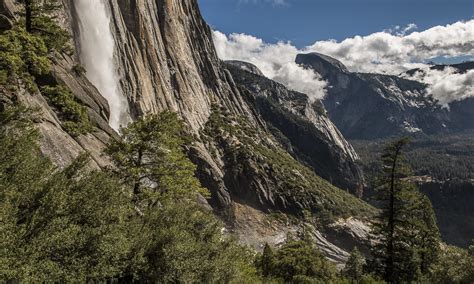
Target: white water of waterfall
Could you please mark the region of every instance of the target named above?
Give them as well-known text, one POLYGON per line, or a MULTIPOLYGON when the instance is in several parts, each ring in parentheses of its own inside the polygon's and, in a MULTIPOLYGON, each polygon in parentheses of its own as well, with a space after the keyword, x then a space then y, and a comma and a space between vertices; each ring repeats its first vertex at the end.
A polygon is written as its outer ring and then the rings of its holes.
POLYGON ((118 131, 121 126, 125 126, 130 120, 127 100, 123 95, 119 83, 119 78, 114 58, 115 44, 111 29, 111 18, 108 4, 103 0, 73 0, 79 19, 80 39, 80 56, 81 62, 86 70, 86 77, 91 81, 101 94, 108 101, 110 109, 110 115, 109 122, 111 127, 118 131))

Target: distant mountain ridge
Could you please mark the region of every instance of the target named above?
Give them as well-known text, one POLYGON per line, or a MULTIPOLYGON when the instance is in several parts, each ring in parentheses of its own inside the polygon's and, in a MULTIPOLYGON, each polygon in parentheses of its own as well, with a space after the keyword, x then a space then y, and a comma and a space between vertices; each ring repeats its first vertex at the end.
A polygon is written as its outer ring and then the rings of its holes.
MULTIPOLYGON (((296 59, 296 63, 313 70, 321 75, 323 79, 327 80, 330 86, 323 101, 330 117, 346 138, 351 139, 375 139, 415 133, 435 134, 455 132, 474 128, 474 102, 472 98, 451 103, 449 109, 441 107, 433 97, 426 95, 427 84, 398 76, 379 74, 350 72, 341 62, 328 56, 315 53, 299 54, 296 59)), ((469 62, 450 66, 462 72, 473 69, 474 63, 469 62)), ((443 71, 446 65, 438 65, 430 68, 443 71)), ((416 69, 407 71, 406 75, 412 75, 421 70, 416 69)))

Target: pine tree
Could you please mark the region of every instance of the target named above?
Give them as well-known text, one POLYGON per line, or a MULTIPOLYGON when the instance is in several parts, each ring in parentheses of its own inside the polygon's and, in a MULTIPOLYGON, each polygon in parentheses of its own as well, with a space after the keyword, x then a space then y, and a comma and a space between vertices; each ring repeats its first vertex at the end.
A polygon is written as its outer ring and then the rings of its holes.
POLYGON ((308 240, 288 240, 275 254, 274 261, 272 266, 271 275, 277 279, 281 279, 286 283, 330 283, 336 280, 337 278, 335 265, 326 260, 315 244, 308 240))
POLYGON ((48 159, 42 156, 37 140, 39 135, 32 121, 31 110, 21 107, 8 107, 0 113, 0 181, 0 276, 0 282, 81 282, 111 279, 120 274, 126 262, 129 252, 126 223, 132 212, 129 200, 121 190, 118 182, 105 174, 87 170, 87 159, 84 155, 64 170, 57 170, 48 159))
POLYGON ((352 251, 347 262, 345 267, 343 271, 343 275, 348 278, 351 282, 352 283, 359 283, 362 279, 364 275, 364 270, 365 260, 364 258, 357 248, 356 246, 352 251))
POLYGON ((257 265, 258 267, 261 271, 263 277, 266 278, 270 276, 272 271, 272 267, 274 259, 274 253, 272 249, 269 245, 268 243, 265 243, 264 249, 262 254, 257 265))
POLYGON ((466 250, 453 246, 446 246, 440 251, 439 260, 432 268, 432 274, 429 280, 432 283, 438 283, 442 284, 447 283, 474 283, 474 255, 471 254, 466 250))
POLYGON ((22 2, 24 4, 25 14, 25 28, 27 32, 31 33, 33 29, 32 28, 33 9, 33 7, 34 3, 32 1, 34 0, 22 0, 24 1, 19 1, 22 2))
POLYGON ((424 195, 421 195, 419 205, 418 214, 414 213, 414 218, 416 218, 418 227, 415 231, 414 242, 416 242, 420 257, 420 270, 423 275, 428 275, 433 265, 438 261, 440 252, 440 246, 441 240, 439 230, 437 226, 435 214, 431 203, 428 197, 424 195))
POLYGON ((208 193, 200 185, 199 181, 195 176, 195 167, 185 154, 185 147, 190 141, 184 130, 184 125, 175 113, 166 111, 156 115, 148 115, 140 118, 122 130, 122 136, 120 140, 111 141, 106 151, 112 159, 114 166, 111 170, 131 191, 138 216, 130 226, 135 233, 131 235, 134 255, 126 273, 130 278, 123 280, 127 282, 132 281, 134 276, 143 282, 158 283, 225 283, 247 279, 252 278, 255 273, 250 264, 250 254, 245 248, 241 247, 233 240, 222 234, 223 224, 208 210, 196 203, 198 193, 208 193))
POLYGON ((156 115, 147 115, 130 124, 127 128, 122 130, 122 138, 111 142, 106 151, 112 159, 115 165, 113 169, 124 182, 132 187, 137 200, 144 199, 151 201, 150 205, 156 204, 159 198, 186 196, 198 193, 206 194, 206 190, 201 187, 199 181, 194 177, 195 165, 189 160, 184 152, 184 147, 189 140, 184 132, 184 126, 175 113, 165 111, 156 115))
POLYGON ((66 43, 69 39, 69 35, 67 31, 63 29, 57 24, 56 13, 60 10, 61 6, 59 0, 16 0, 22 7, 21 15, 24 17, 24 27, 26 31, 31 34, 36 34, 41 36, 50 50, 63 51, 67 49, 66 43))
POLYGON ((376 263, 376 267, 388 282, 394 282, 397 264, 396 247, 396 237, 401 228, 400 217, 404 202, 402 198, 402 193, 408 190, 407 185, 401 180, 409 175, 408 170, 402 159, 402 148, 407 145, 408 140, 402 139, 387 146, 382 155, 383 172, 378 181, 378 200, 381 202, 382 210, 377 223, 375 223, 374 233, 380 240, 379 245, 374 246, 374 254, 376 263))
POLYGON ((402 139, 387 146, 382 155, 382 173, 378 180, 378 199, 381 205, 381 212, 373 230, 376 245, 373 246, 373 265, 376 272, 384 277, 385 281, 392 283, 398 282, 415 281, 421 279, 422 275, 428 273, 431 266, 436 260, 439 247, 439 233, 431 204, 427 198, 420 194, 416 187, 407 180, 411 174, 411 170, 405 161, 403 150, 408 143, 408 139, 402 139))

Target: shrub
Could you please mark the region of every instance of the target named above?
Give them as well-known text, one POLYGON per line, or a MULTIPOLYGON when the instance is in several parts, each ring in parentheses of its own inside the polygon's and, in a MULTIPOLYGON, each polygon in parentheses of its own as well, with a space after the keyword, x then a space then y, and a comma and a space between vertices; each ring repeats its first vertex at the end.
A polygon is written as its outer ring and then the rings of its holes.
POLYGON ((57 109, 62 125, 67 132, 73 136, 79 136, 80 134, 84 134, 90 131, 92 127, 87 113, 87 109, 77 101, 71 92, 67 87, 58 85, 54 87, 48 86, 43 87, 41 91, 43 95, 45 95, 53 106, 57 109))

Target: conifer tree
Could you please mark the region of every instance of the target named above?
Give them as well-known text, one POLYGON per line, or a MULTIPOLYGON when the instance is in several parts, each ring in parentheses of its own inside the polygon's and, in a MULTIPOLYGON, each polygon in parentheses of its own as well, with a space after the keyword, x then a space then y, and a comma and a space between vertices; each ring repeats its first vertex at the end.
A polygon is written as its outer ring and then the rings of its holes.
POLYGON ((69 35, 67 31, 61 28, 56 21, 56 13, 60 10, 61 6, 59 0, 16 0, 22 7, 21 15, 24 17, 24 28, 28 33, 40 35, 44 40, 49 50, 64 51, 68 49, 66 44, 69 39, 69 35))
POLYGON ((194 176, 195 166, 186 156, 184 147, 189 141, 182 122, 175 113, 166 111, 159 114, 141 117, 124 129, 120 140, 111 141, 106 151, 110 156, 114 164, 112 170, 122 183, 130 188, 138 216, 132 225, 134 233, 131 237, 135 254, 127 270, 127 275, 132 278, 124 281, 132 281, 134 276, 143 282, 158 283, 224 283, 251 278, 255 272, 250 264, 250 255, 246 249, 237 245, 236 242, 222 234, 223 225, 212 213, 196 202, 198 193, 207 193, 201 186, 198 179, 194 176))
POLYGON ((395 267, 397 267, 396 245, 396 241, 397 232, 400 231, 400 216, 404 202, 401 197, 403 191, 407 191, 407 185, 401 180, 409 175, 408 170, 402 159, 402 149, 409 141, 402 139, 387 146, 382 155, 382 161, 383 165, 382 172, 378 182, 379 187, 377 199, 381 202, 382 210, 378 221, 375 225, 374 232, 380 239, 380 243, 374 247, 374 253, 376 264, 376 269, 379 269, 379 273, 384 275, 385 280, 389 282, 393 282, 395 278, 395 267))
POLYGON ((348 278, 351 282, 352 283, 359 283, 362 279, 364 275, 364 270, 365 260, 359 250, 358 250, 356 246, 352 251, 347 262, 345 267, 343 271, 343 275, 348 278))
POLYGON ((417 222, 418 227, 415 231, 415 235, 413 240, 417 245, 417 249, 419 250, 420 262, 420 270, 423 275, 428 275, 432 267, 439 259, 441 238, 437 224, 435 214, 431 203, 428 197, 423 194, 420 198, 418 208, 418 215, 416 212, 413 216, 417 222))
POLYGON ((272 267, 274 259, 274 253, 272 249, 269 245, 270 244, 266 243, 262 254, 260 259, 260 263, 258 265, 261 270, 262 276, 265 278, 270 276, 272 271, 272 267))
POLYGON ((373 230, 376 245, 373 246, 373 265, 375 270, 379 275, 383 275, 384 280, 391 283, 421 280, 422 275, 428 273, 430 267, 436 259, 437 252, 439 247, 439 233, 430 201, 420 193, 414 185, 409 182, 411 171, 404 158, 403 151, 408 143, 408 139, 401 139, 387 146, 382 155, 382 172, 378 180, 378 193, 377 198, 381 205, 381 212, 373 230))
POLYGON ((64 170, 57 170, 48 159, 42 156, 37 140, 39 135, 32 121, 31 109, 8 106, 0 112, 0 178, 0 282, 26 283, 35 282, 94 282, 113 278, 121 273, 129 253, 129 243, 126 236, 128 227, 125 222, 132 213, 129 199, 123 194, 117 181, 103 173, 86 170, 87 159, 84 155, 64 170))
POLYGON ((187 157, 184 152, 184 147, 189 140, 184 132, 184 125, 175 113, 165 111, 159 114, 147 115, 132 123, 126 128, 122 130, 122 138, 111 142, 106 151, 111 157, 115 165, 114 171, 119 175, 122 180, 133 188, 133 194, 139 199, 149 199, 153 194, 155 200, 148 205, 155 203, 160 198, 167 196, 185 196, 189 194, 202 193, 207 193, 200 185, 199 181, 194 176, 195 166, 187 157))
POLYGON ((336 280, 337 278, 335 265, 329 262, 322 254, 313 242, 308 239, 303 240, 288 240, 275 254, 271 275, 277 279, 281 279, 286 283, 330 283, 336 280))

